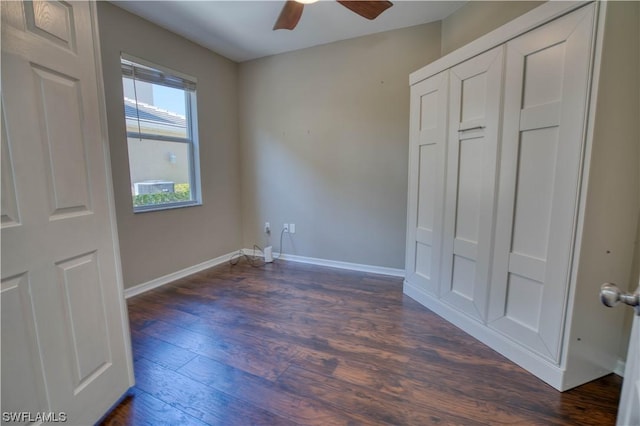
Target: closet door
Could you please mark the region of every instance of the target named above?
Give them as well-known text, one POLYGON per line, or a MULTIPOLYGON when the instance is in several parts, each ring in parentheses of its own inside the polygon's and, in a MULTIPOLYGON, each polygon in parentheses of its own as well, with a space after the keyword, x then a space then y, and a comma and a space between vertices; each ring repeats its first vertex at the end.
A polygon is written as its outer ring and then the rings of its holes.
POLYGON ((444 230, 442 282, 441 293, 443 300, 475 319, 485 321, 486 315, 492 241, 499 123, 503 61, 503 47, 501 46, 453 67, 450 72, 450 95, 447 179, 444 230))
POLYGON ((419 290, 437 295, 442 235, 442 220, 447 110, 446 106, 447 94, 447 72, 443 72, 412 86, 411 97, 409 187, 407 232, 406 281, 419 290))
POLYGON ((490 326, 554 362, 559 361, 575 228, 588 90, 594 8, 593 3, 507 43, 506 60, 505 99, 496 237, 489 316, 490 326))

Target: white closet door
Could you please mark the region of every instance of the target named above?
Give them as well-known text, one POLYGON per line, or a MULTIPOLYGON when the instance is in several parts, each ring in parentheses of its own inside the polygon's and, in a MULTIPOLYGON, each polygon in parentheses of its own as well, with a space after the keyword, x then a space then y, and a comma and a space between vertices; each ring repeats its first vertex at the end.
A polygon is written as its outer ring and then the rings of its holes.
POLYGON ((442 233, 442 218, 446 133, 447 72, 443 72, 413 86, 411 92, 409 191, 407 232, 406 281, 420 290, 436 294, 438 288, 442 233))
POLYGON ((493 228, 494 204, 503 59, 503 47, 501 46, 452 68, 450 72, 450 88, 448 157, 446 192, 441 293, 443 300, 475 319, 483 321, 486 316, 493 228))
POLYGON ((489 316, 490 326, 554 362, 559 360, 575 227, 585 122, 594 11, 594 5, 589 5, 507 43, 504 120, 500 169, 499 198, 489 316))

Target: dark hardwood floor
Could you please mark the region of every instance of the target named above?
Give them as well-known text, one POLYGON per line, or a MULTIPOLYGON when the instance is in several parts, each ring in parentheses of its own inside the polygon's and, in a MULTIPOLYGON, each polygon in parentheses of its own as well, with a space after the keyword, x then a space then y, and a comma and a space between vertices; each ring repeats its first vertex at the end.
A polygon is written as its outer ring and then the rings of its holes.
POLYGON ((363 424, 417 425, 444 424, 603 425, 614 424, 622 379, 613 374, 562 394, 402 294, 402 279, 281 261, 256 269, 243 262, 236 266, 222 265, 128 300, 135 366, 136 385, 102 423, 108 425, 280 425, 298 424, 306 425, 363 424))

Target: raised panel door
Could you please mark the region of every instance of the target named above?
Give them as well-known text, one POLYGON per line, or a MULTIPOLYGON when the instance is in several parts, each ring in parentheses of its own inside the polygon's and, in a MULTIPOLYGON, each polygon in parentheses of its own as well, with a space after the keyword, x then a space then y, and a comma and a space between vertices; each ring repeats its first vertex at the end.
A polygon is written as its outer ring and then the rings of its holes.
POLYGON ((93 4, 88 2, 35 1, 13 2, 2 7, 2 343, 2 412, 55 413, 65 412, 69 424, 90 424, 98 420, 132 383, 129 332, 118 263, 113 214, 109 201, 108 167, 94 51, 93 4))
POLYGON ((407 233, 406 278, 407 282, 421 290, 436 295, 438 290, 442 234, 442 217, 447 113, 446 108, 448 74, 444 72, 414 85, 411 90, 411 102, 409 188, 407 233))
POLYGON ((443 300, 475 319, 484 321, 486 315, 488 291, 490 279, 490 260, 492 244, 496 172, 503 64, 503 47, 498 47, 450 69, 450 91, 446 191, 442 264, 441 295, 443 300))
POLYGON ((590 5, 508 42, 506 48, 504 121, 500 165, 499 196, 489 314, 489 326, 553 362, 559 362, 572 254, 584 137, 594 14, 594 6, 590 5))

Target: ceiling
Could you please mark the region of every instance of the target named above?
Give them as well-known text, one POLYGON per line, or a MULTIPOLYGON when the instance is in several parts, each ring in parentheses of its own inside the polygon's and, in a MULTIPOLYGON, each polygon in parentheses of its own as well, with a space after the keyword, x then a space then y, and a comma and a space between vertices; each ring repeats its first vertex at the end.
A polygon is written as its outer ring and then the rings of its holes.
POLYGON ((373 21, 360 17, 335 1, 327 0, 305 6, 303 15, 294 31, 284 30, 273 31, 272 28, 285 2, 276 0, 258 1, 235 0, 231 1, 111 1, 116 5, 199 44, 228 58, 238 62, 375 33, 441 20, 463 5, 466 1, 393 1, 394 5, 373 21))

